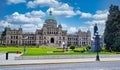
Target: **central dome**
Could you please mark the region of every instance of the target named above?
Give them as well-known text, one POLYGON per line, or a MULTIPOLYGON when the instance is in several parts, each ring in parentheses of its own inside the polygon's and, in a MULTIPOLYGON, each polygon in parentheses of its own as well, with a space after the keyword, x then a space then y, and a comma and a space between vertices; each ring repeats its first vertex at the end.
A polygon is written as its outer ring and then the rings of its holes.
POLYGON ((50 11, 48 16, 47 16, 46 20, 55 20, 55 18, 52 14, 52 11, 50 11))
POLYGON ((47 17, 45 21, 46 25, 50 27, 57 27, 57 22, 55 18, 52 14, 52 11, 50 11, 48 16, 47 17))

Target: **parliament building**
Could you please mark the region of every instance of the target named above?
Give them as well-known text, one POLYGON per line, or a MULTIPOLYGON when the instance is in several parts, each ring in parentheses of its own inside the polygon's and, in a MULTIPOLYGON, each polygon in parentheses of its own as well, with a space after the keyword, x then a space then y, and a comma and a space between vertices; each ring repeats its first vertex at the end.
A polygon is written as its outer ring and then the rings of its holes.
POLYGON ((12 46, 26 46, 24 45, 33 46, 39 46, 43 45, 47 46, 60 47, 62 44, 63 43, 67 46, 72 45, 72 44, 79 47, 80 46, 92 45, 91 44, 91 32, 89 30, 86 32, 84 32, 80 30, 74 34, 68 34, 66 30, 62 30, 62 26, 60 23, 58 26, 56 19, 55 21, 55 17, 53 16, 51 11, 50 11, 48 16, 46 17, 45 24, 42 25, 44 26, 40 29, 36 29, 35 33, 24 33, 21 27, 18 29, 11 29, 10 27, 6 27, 5 29, 6 31, 5 40, 4 38, 3 43, 7 46, 11 45, 12 46))

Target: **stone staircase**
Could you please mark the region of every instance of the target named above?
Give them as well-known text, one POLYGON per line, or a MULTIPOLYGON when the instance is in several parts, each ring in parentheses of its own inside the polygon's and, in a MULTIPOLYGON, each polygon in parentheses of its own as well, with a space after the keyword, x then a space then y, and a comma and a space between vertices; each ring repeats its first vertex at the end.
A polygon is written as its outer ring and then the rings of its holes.
POLYGON ((50 47, 61 47, 57 44, 51 43, 47 45, 50 47))

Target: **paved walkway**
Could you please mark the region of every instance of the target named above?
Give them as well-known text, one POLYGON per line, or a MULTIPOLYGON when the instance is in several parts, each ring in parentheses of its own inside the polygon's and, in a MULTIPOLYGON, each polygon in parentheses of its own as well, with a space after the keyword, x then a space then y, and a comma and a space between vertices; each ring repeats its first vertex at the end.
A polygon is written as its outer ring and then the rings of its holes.
MULTIPOLYGON (((25 56, 15 57, 15 60, 35 60, 48 59, 78 59, 91 58, 95 58, 97 56, 95 55, 60 55, 62 56, 58 55, 54 55, 56 56, 25 56)), ((120 57, 120 54, 116 54, 116 55, 113 54, 109 55, 111 54, 106 55, 104 54, 103 56, 103 54, 98 57, 103 58, 116 58, 120 57)))
MULTIPOLYGON (((59 59, 61 58, 57 59, 48 59, 50 58, 46 59, 32 60, 16 60, 13 58, 18 57, 22 54, 17 54, 13 53, 8 55, 10 56, 8 60, 5 60, 5 53, 0 53, 0 66, 5 65, 15 65, 28 64, 46 64, 59 63, 72 63, 85 62, 95 62, 96 60, 95 56, 94 58, 87 58, 89 57, 85 58, 78 58, 68 59, 70 58, 64 59, 59 59)), ((100 61, 120 61, 120 57, 119 56, 117 57, 100 57, 100 61)))
MULTIPOLYGON (((35 60, 4 60, 0 61, 0 66, 3 65, 13 65, 26 64, 46 64, 59 63, 72 63, 85 62, 95 62, 96 61, 95 58, 86 58, 82 59, 49 59, 35 60)), ((100 61, 120 61, 120 58, 100 58, 100 61)))
MULTIPOLYGON (((9 53, 8 56, 8 60, 14 60, 16 56, 17 57, 18 57, 22 54, 13 53, 9 53)), ((6 60, 6 53, 4 52, 2 53, 0 53, 0 61, 5 60, 6 60)))

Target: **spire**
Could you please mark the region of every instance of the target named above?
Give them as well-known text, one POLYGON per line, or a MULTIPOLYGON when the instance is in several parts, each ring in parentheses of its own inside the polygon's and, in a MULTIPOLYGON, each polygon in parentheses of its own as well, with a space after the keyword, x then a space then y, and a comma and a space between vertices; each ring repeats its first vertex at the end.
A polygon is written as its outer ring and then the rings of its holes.
POLYGON ((10 25, 8 25, 8 28, 10 28, 10 25))
POLYGON ((20 27, 21 29, 21 24, 20 27))
POLYGON ((79 27, 78 32, 81 32, 81 29, 79 27))
POLYGON ((20 25, 19 30, 22 30, 22 25, 20 25))
POLYGON ((49 15, 52 15, 52 11, 50 9, 49 15))
POLYGON ((90 32, 90 29, 88 28, 87 32, 90 32))
POLYGON ((52 11, 50 10, 46 19, 47 20, 51 20, 49 19, 55 20, 55 16, 54 18, 52 11))

